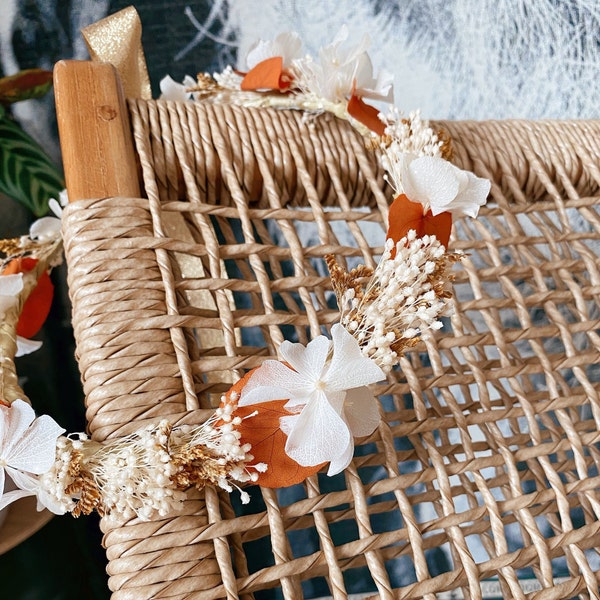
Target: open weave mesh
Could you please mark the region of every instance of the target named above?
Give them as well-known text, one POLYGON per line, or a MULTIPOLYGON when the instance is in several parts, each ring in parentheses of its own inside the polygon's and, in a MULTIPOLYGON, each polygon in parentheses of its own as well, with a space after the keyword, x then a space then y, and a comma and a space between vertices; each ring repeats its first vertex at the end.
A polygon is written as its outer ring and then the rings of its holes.
MULTIPOLYGON (((544 600, 575 597, 598 598, 600 527, 600 398, 599 146, 600 122, 436 122, 452 137, 455 164, 492 180, 491 200, 477 219, 457 222, 450 246, 467 254, 455 270, 456 309, 442 331, 426 336, 377 390, 384 419, 376 433, 357 444, 355 457, 345 472, 331 479, 320 473, 285 491, 250 488, 250 506, 212 487, 189 493, 183 512, 145 522, 134 519, 123 526, 103 519, 113 599, 297 598, 330 595, 337 599, 362 591, 379 598, 435 598, 454 589, 466 598, 482 598, 485 579, 497 580, 498 596, 544 600)), ((136 100, 129 104, 147 199, 109 198, 77 202, 67 208, 64 224, 77 351, 86 394, 89 425, 94 438, 118 437, 165 416, 175 423, 202 421, 233 381, 271 356, 284 339, 305 343, 337 322, 337 310, 323 258, 331 252, 341 264, 375 266, 383 247, 390 196, 375 155, 348 124, 325 115, 307 118, 301 112, 136 100)))

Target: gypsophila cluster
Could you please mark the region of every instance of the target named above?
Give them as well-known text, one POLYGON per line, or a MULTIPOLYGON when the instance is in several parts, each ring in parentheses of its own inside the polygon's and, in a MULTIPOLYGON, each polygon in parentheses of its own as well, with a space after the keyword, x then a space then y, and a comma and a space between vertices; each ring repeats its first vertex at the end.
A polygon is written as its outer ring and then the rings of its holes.
POLYGON ((66 488, 72 483, 72 479, 70 475, 70 467, 74 445, 79 443, 79 440, 72 440, 62 436, 57 439, 56 448, 56 458, 51 470, 39 476, 39 489, 38 494, 39 504, 47 508, 56 514, 63 514, 74 510, 76 503, 70 495, 65 492, 66 488))
POLYGON ((234 71, 230 64, 220 73, 217 72, 213 73, 213 77, 217 84, 221 87, 225 89, 234 90, 240 90, 240 84, 243 78, 241 75, 234 71))
MULTIPOLYGON (((389 372, 404 351, 417 343, 419 335, 426 330, 435 330, 443 327, 439 318, 448 311, 450 294, 446 285, 451 281, 450 266, 460 259, 460 255, 446 253, 445 249, 434 236, 417 237, 412 229, 406 238, 401 239, 395 246, 391 239, 387 240, 384 253, 376 269, 364 284, 345 285, 343 290, 335 286, 341 313, 340 322, 357 340, 364 355, 374 360, 384 372, 389 372)), ((332 279, 340 279, 339 268, 330 259, 329 263, 332 279)))
MULTIPOLYGON (((241 444, 241 435, 236 427, 242 423, 242 418, 233 415, 237 406, 237 394, 231 393, 231 403, 225 403, 215 411, 214 415, 200 428, 196 428, 188 434, 188 441, 178 446, 174 453, 173 463, 179 468, 173 479, 178 486, 183 488, 208 482, 216 485, 229 492, 238 489, 243 505, 250 501, 249 495, 240 489, 238 483, 255 483, 258 477, 258 473, 266 471, 267 465, 263 463, 250 464, 254 457, 251 453, 251 444, 241 444)), ((252 418, 255 414, 251 414, 244 418, 252 418)))
POLYGON ((403 193, 402 176, 403 162, 405 155, 411 155, 417 157, 424 156, 441 157, 444 142, 429 125, 428 121, 421 119, 420 111, 413 111, 406 117, 395 107, 391 107, 387 114, 380 113, 380 117, 386 126, 384 136, 379 139, 378 147, 381 151, 380 158, 382 166, 386 171, 385 178, 397 195, 403 193))
POLYGON ((158 426, 149 426, 136 433, 101 447, 89 457, 85 459, 85 468, 93 477, 102 497, 102 504, 114 515, 129 519, 136 515, 146 521, 156 511, 161 517, 178 508, 184 498, 184 493, 170 487, 170 481, 176 470, 171 462, 170 450, 171 438, 176 436, 167 421, 161 421, 158 426))
POLYGON ((97 510, 102 516, 108 514, 119 520, 137 517, 146 521, 156 514, 163 516, 181 508, 185 495, 183 491, 191 486, 202 487, 208 483, 215 484, 228 491, 239 489, 243 503, 249 502, 249 496, 239 488, 238 484, 256 481, 257 473, 266 470, 265 464, 248 465, 252 460, 249 444, 240 444, 240 433, 235 430, 241 418, 231 416, 235 406, 228 406, 218 410, 208 421, 197 427, 182 426, 174 428, 166 421, 151 425, 129 436, 101 444, 91 441, 82 433, 75 439, 58 437, 55 463, 51 469, 39 478, 38 498, 41 504, 57 514, 69 512, 76 516, 97 510))

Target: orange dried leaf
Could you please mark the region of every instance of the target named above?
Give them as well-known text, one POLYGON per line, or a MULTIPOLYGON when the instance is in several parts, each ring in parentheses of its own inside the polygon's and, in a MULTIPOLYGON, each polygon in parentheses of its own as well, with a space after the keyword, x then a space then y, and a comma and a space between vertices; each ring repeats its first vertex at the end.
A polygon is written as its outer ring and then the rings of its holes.
POLYGON ((374 107, 365 103, 362 98, 354 94, 352 94, 348 102, 347 109, 349 114, 379 136, 383 136, 386 126, 378 117, 380 111, 374 107))
POLYGON ((396 243, 401 239, 406 236, 409 230, 415 230, 418 238, 428 235, 434 235, 447 248, 452 226, 452 215, 448 211, 433 216, 430 210, 423 214, 423 206, 419 203, 410 201, 406 195, 402 194, 395 199, 390 207, 387 237, 391 239, 396 243))
POLYGON ((52 71, 35 68, 21 71, 14 75, 0 78, 0 104, 10 104, 19 101, 34 98, 38 98, 47 93, 52 84, 52 71))
MULTIPOLYGON (((263 462, 268 465, 267 471, 259 474, 257 483, 263 487, 274 488, 286 487, 303 481, 308 477, 318 472, 325 465, 319 465, 311 467, 304 467, 298 464, 285 453, 285 446, 287 437, 280 428, 280 418, 290 414, 284 407, 288 399, 283 399, 246 406, 237 407, 234 412, 234 416, 238 416, 243 419, 241 424, 235 428, 241 433, 241 444, 249 443, 252 447, 250 452, 254 457, 253 463, 263 462), (254 416, 248 417, 255 412, 259 413, 254 416)), ((239 395, 254 371, 250 371, 227 392, 225 403, 232 403, 231 395, 234 391, 239 395)))
POLYGON ((285 91, 291 86, 291 78, 283 68, 283 58, 280 56, 272 57, 260 62, 247 73, 241 83, 241 89, 245 91, 268 90, 274 90, 285 91))
MULTIPOLYGON (((27 299, 23 307, 17 326, 16 331, 17 335, 27 338, 31 338, 40 330, 48 315, 51 307, 54 289, 53 285, 46 270, 39 278, 36 286, 27 299)), ((8 275, 29 272, 35 267, 38 261, 35 259, 26 257, 12 260, 6 266, 2 272, 2 275, 8 275)))

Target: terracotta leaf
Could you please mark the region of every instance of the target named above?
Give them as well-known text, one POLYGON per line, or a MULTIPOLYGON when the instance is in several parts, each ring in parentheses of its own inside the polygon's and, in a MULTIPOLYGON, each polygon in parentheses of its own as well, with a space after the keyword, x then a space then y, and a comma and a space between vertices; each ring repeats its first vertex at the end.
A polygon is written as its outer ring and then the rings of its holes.
POLYGON ((378 115, 380 111, 374 107, 364 102, 361 97, 354 94, 353 93, 348 102, 347 109, 349 114, 379 136, 383 136, 386 125, 379 119, 378 115))
MULTIPOLYGON (((23 307, 17 326, 16 331, 17 335, 27 338, 31 338, 40 330, 48 315, 50 310, 53 296, 54 287, 47 272, 44 272, 39 278, 36 286, 27 299, 23 307)), ((20 258, 10 261, 2 272, 2 275, 8 275, 29 272, 34 268, 38 261, 32 258, 20 258)))
MULTIPOLYGON (((243 418, 242 423, 236 428, 241 434, 241 444, 249 443, 253 446, 250 452, 254 457, 253 463, 265 462, 268 466, 267 471, 260 474, 257 483, 263 487, 274 488, 286 487, 303 481, 308 477, 318 472, 325 465, 319 465, 311 467, 304 467, 298 464, 285 453, 285 445, 288 437, 280 430, 280 418, 290 414, 284 407, 288 400, 284 399, 235 408, 234 415, 243 418), (259 413, 254 416, 245 419, 254 412, 259 413)), ((240 393, 254 371, 250 371, 227 392, 225 402, 231 403, 231 396, 232 392, 240 393)))
POLYGON ((260 62, 247 73, 241 83, 241 89, 245 91, 268 90, 274 90, 285 91, 290 87, 291 79, 283 68, 283 58, 280 56, 275 56, 260 62))
POLYGON ((0 78, 0 103, 5 104, 11 104, 18 101, 41 97, 46 94, 52 85, 52 72, 42 69, 36 68, 21 71, 14 75, 0 78))
POLYGON ((424 215, 422 204, 410 201, 406 195, 402 194, 395 199, 390 207, 389 218, 389 226, 386 238, 391 238, 396 243, 405 236, 411 229, 415 230, 418 237, 426 235, 434 235, 447 248, 452 226, 452 215, 447 211, 434 216, 429 209, 424 215))

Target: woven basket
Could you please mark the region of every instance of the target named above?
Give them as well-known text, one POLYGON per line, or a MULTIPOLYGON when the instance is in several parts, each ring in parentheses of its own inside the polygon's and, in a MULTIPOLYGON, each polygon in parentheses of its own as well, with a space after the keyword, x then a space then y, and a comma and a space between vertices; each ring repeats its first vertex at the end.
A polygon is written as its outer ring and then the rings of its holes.
MULTIPOLYGON (((376 433, 357 444, 355 457, 345 473, 330 479, 322 473, 283 491, 249 487, 252 503, 242 508, 238 497, 210 488, 189 493, 183 512, 145 522, 135 519, 122 526, 103 520, 113 599, 298 598, 331 595, 337 600, 362 591, 375 598, 483 598, 491 585, 504 598, 598 598, 600 517, 600 400, 599 152, 600 122, 505 122, 435 122, 452 137, 455 164, 492 180, 491 200, 477 219, 456 222, 451 247, 468 255, 455 270, 456 309, 442 331, 426 337, 377 390, 384 419, 376 433)), ((390 191, 385 189, 376 156, 348 124, 326 115, 307 120, 300 112, 140 100, 128 104, 147 198, 115 197, 77 201, 68 207, 63 220, 78 358, 85 390, 90 431, 97 440, 120 436, 165 417, 176 423, 196 423, 205 419, 232 383, 271 356, 285 338, 305 343, 337 322, 338 315, 323 257, 332 252, 342 264, 375 266, 384 241, 390 191)))

